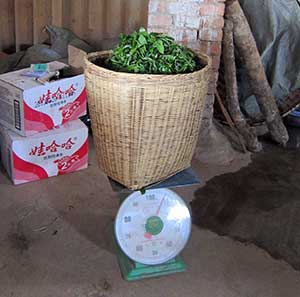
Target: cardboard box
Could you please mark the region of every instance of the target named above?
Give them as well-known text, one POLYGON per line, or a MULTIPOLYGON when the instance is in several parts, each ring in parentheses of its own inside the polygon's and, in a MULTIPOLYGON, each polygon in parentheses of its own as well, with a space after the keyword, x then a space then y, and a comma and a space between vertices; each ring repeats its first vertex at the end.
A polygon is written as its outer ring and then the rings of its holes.
POLYGON ((0 127, 0 139, 1 159, 3 164, 14 184, 20 184, 32 181, 46 178, 75 171, 86 168, 88 163, 88 129, 80 120, 76 120, 57 127, 52 130, 40 133, 27 137, 20 136, 13 132, 3 126, 0 127))
MULTIPOLYGON (((28 68, 0 75, 0 124, 10 129, 23 136, 29 136, 39 132, 49 130, 54 127, 76 119, 86 114, 86 92, 84 75, 82 74, 50 82, 44 86, 31 77, 21 75, 31 70, 28 68)), ((57 62, 51 62, 49 65, 51 71, 62 68, 65 64, 57 62)))

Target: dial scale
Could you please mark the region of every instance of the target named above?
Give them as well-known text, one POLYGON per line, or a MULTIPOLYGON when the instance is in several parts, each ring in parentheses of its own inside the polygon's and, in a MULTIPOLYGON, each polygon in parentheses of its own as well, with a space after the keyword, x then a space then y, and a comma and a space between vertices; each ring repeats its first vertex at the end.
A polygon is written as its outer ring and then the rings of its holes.
POLYGON ((115 234, 117 242, 122 251, 133 261, 147 265, 158 265, 166 262, 176 257, 184 248, 189 238, 191 230, 191 217, 189 209, 183 200, 174 192, 164 187, 159 189, 148 189, 144 195, 137 191, 129 195, 123 202, 119 209, 115 222, 115 234))

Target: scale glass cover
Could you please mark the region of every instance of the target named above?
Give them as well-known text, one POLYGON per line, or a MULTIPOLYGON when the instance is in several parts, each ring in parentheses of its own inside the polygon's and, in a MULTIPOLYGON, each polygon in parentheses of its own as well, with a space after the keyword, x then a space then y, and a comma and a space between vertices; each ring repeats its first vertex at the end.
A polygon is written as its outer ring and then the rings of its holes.
POLYGON ((189 238, 191 230, 191 216, 188 208, 184 201, 174 192, 168 189, 149 189, 144 195, 137 191, 133 193, 126 198, 119 209, 115 223, 115 233, 118 244, 124 253, 132 260, 136 262, 148 265, 156 265, 164 263, 176 257, 184 248, 189 238))

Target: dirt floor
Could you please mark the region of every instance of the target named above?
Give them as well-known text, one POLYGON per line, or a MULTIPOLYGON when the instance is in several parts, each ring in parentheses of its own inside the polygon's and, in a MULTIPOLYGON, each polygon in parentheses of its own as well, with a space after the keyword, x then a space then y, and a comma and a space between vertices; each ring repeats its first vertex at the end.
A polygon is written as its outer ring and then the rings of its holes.
POLYGON ((244 242, 253 243, 269 252, 274 258, 283 259, 300 272, 300 201, 299 197, 300 189, 299 132, 293 136, 290 129, 290 143, 284 148, 264 142, 264 151, 252 156, 252 164, 234 173, 229 173, 213 178, 203 187, 197 190, 194 194, 195 198, 192 202, 193 220, 195 224, 213 231, 221 235, 226 235, 244 242))
MULTIPOLYGON (((194 226, 191 238, 182 255, 188 267, 188 272, 166 277, 129 283, 122 280, 111 240, 111 225, 118 208, 118 201, 106 177, 96 166, 94 147, 91 144, 90 165, 87 170, 20 186, 14 187, 4 173, 0 173, 0 297, 51 297, 55 296, 86 297, 132 296, 157 297, 181 296, 196 297, 294 297, 300 294, 300 274, 285 262, 272 259, 269 254, 253 245, 247 245, 194 226)), ((213 176, 235 170, 249 162, 249 158, 246 156, 236 162, 222 167, 210 167, 195 163, 194 167, 203 179, 207 180, 213 176)), ((178 190, 189 202, 193 199, 194 193, 199 187, 178 190)))

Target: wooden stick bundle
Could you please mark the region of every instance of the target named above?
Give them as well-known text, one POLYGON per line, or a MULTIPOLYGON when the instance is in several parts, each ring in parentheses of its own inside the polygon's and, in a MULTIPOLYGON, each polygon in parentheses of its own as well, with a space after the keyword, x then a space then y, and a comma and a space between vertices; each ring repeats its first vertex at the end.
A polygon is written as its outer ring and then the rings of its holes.
POLYGON ((239 107, 236 79, 236 73, 234 55, 233 40, 236 48, 243 60, 245 68, 248 74, 250 85, 259 105, 261 111, 265 118, 270 133, 273 140, 280 144, 285 145, 289 139, 288 134, 281 117, 270 87, 267 80, 266 76, 256 44, 247 20, 239 3, 237 0, 228 0, 226 3, 226 24, 224 34, 224 59, 225 69, 226 89, 227 97, 229 101, 228 107, 231 115, 239 131, 244 137, 249 150, 258 151, 261 147, 254 132, 248 124, 243 116, 239 107))
POLYGON ((223 51, 225 76, 226 96, 227 97, 226 102, 228 102, 228 109, 239 132, 244 138, 247 147, 249 151, 256 152, 260 151, 262 148, 261 144, 258 141, 254 128, 249 126, 245 118, 240 109, 236 73, 236 68, 234 52, 233 31, 233 24, 231 20, 226 20, 225 23, 223 45, 223 51))

